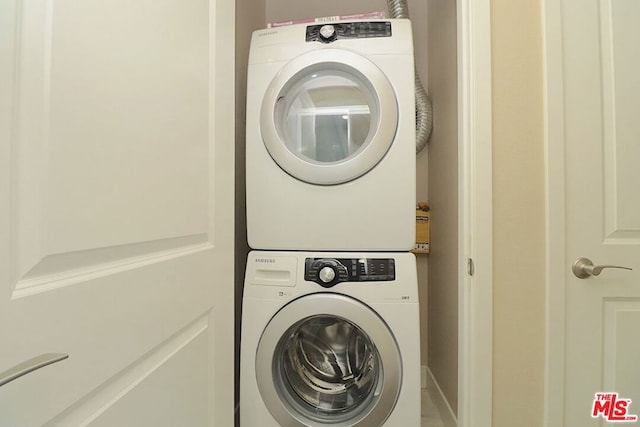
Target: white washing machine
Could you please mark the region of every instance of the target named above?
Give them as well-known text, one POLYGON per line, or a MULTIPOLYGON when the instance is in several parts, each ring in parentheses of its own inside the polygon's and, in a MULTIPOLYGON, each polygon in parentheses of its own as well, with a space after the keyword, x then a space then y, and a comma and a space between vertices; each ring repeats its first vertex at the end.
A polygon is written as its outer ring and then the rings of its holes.
POLYGON ((420 423, 419 309, 415 257, 410 253, 362 253, 278 252, 254 251, 249 254, 244 287, 241 345, 240 422, 242 427, 309 426, 363 426, 418 427, 420 423))
POLYGON ((413 248, 415 239, 415 111, 413 47, 410 21, 389 19, 380 21, 339 22, 326 25, 295 25, 253 32, 248 66, 246 154, 247 228, 249 245, 255 249, 302 250, 402 251, 413 248))

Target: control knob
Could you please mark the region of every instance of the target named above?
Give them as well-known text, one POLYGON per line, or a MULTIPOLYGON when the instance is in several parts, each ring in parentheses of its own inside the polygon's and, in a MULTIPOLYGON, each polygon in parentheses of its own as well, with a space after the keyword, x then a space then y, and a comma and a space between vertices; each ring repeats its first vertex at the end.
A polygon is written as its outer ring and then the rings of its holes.
POLYGON ((337 37, 337 34, 336 29, 334 25, 326 24, 328 25, 323 25, 319 30, 319 36, 321 41, 326 42, 330 42, 334 41, 337 37))
POLYGON ((320 280, 324 283, 329 283, 331 282, 335 279, 336 275, 335 269, 329 266, 325 266, 319 271, 318 276, 320 280))

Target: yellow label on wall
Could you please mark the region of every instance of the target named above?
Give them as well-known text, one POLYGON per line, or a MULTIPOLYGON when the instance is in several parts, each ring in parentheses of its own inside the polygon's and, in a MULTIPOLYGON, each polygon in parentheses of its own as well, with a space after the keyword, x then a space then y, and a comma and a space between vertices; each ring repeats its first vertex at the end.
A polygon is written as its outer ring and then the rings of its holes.
POLYGON ((416 243, 413 252, 417 254, 424 253, 428 254, 430 251, 430 217, 429 212, 430 208, 428 203, 419 203, 416 207, 416 243))

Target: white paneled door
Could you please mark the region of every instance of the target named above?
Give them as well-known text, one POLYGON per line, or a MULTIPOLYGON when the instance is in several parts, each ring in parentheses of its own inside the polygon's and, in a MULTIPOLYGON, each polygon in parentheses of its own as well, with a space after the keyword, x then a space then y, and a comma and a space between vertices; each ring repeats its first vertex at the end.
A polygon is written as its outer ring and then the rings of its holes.
MULTIPOLYGON (((640 412, 640 73, 640 2, 633 0, 563 0, 561 4, 562 82, 550 80, 549 84, 562 90, 550 96, 563 98, 564 165, 565 271, 564 385, 564 420, 551 420, 565 427, 599 426, 621 421, 631 422, 640 412), (572 264, 581 257, 590 260, 596 267, 590 267, 584 259, 573 272, 572 264), (633 271, 613 267, 629 267, 633 271), (598 266, 613 266, 601 270, 598 266)), ((562 144, 562 140, 550 139, 550 151, 554 143, 562 144)), ((553 127, 558 117, 551 115, 549 121, 553 127)), ((563 215, 561 209, 549 215, 563 215)))
POLYGON ((229 426, 233 424, 233 162, 234 1, 230 0, 101 1, 3 0, 0 5, 0 373, 46 352, 68 354, 70 358, 32 372, 0 387, 0 427, 58 426, 229 426))

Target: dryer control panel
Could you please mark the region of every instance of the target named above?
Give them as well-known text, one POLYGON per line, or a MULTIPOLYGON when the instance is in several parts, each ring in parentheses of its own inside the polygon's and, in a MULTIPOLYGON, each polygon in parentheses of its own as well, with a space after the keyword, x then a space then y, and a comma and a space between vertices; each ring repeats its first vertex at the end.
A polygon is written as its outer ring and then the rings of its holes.
POLYGON ((384 37, 390 37, 392 34, 391 27, 391 23, 387 21, 377 21, 374 22, 331 23, 307 26, 306 33, 306 41, 311 42, 320 41, 318 42, 329 43, 339 39, 367 38, 384 37))
POLYGON ((306 258, 305 263, 305 280, 314 282, 324 287, 328 288, 342 282, 360 282, 383 281, 391 281, 395 280, 395 260, 392 258, 306 258))

